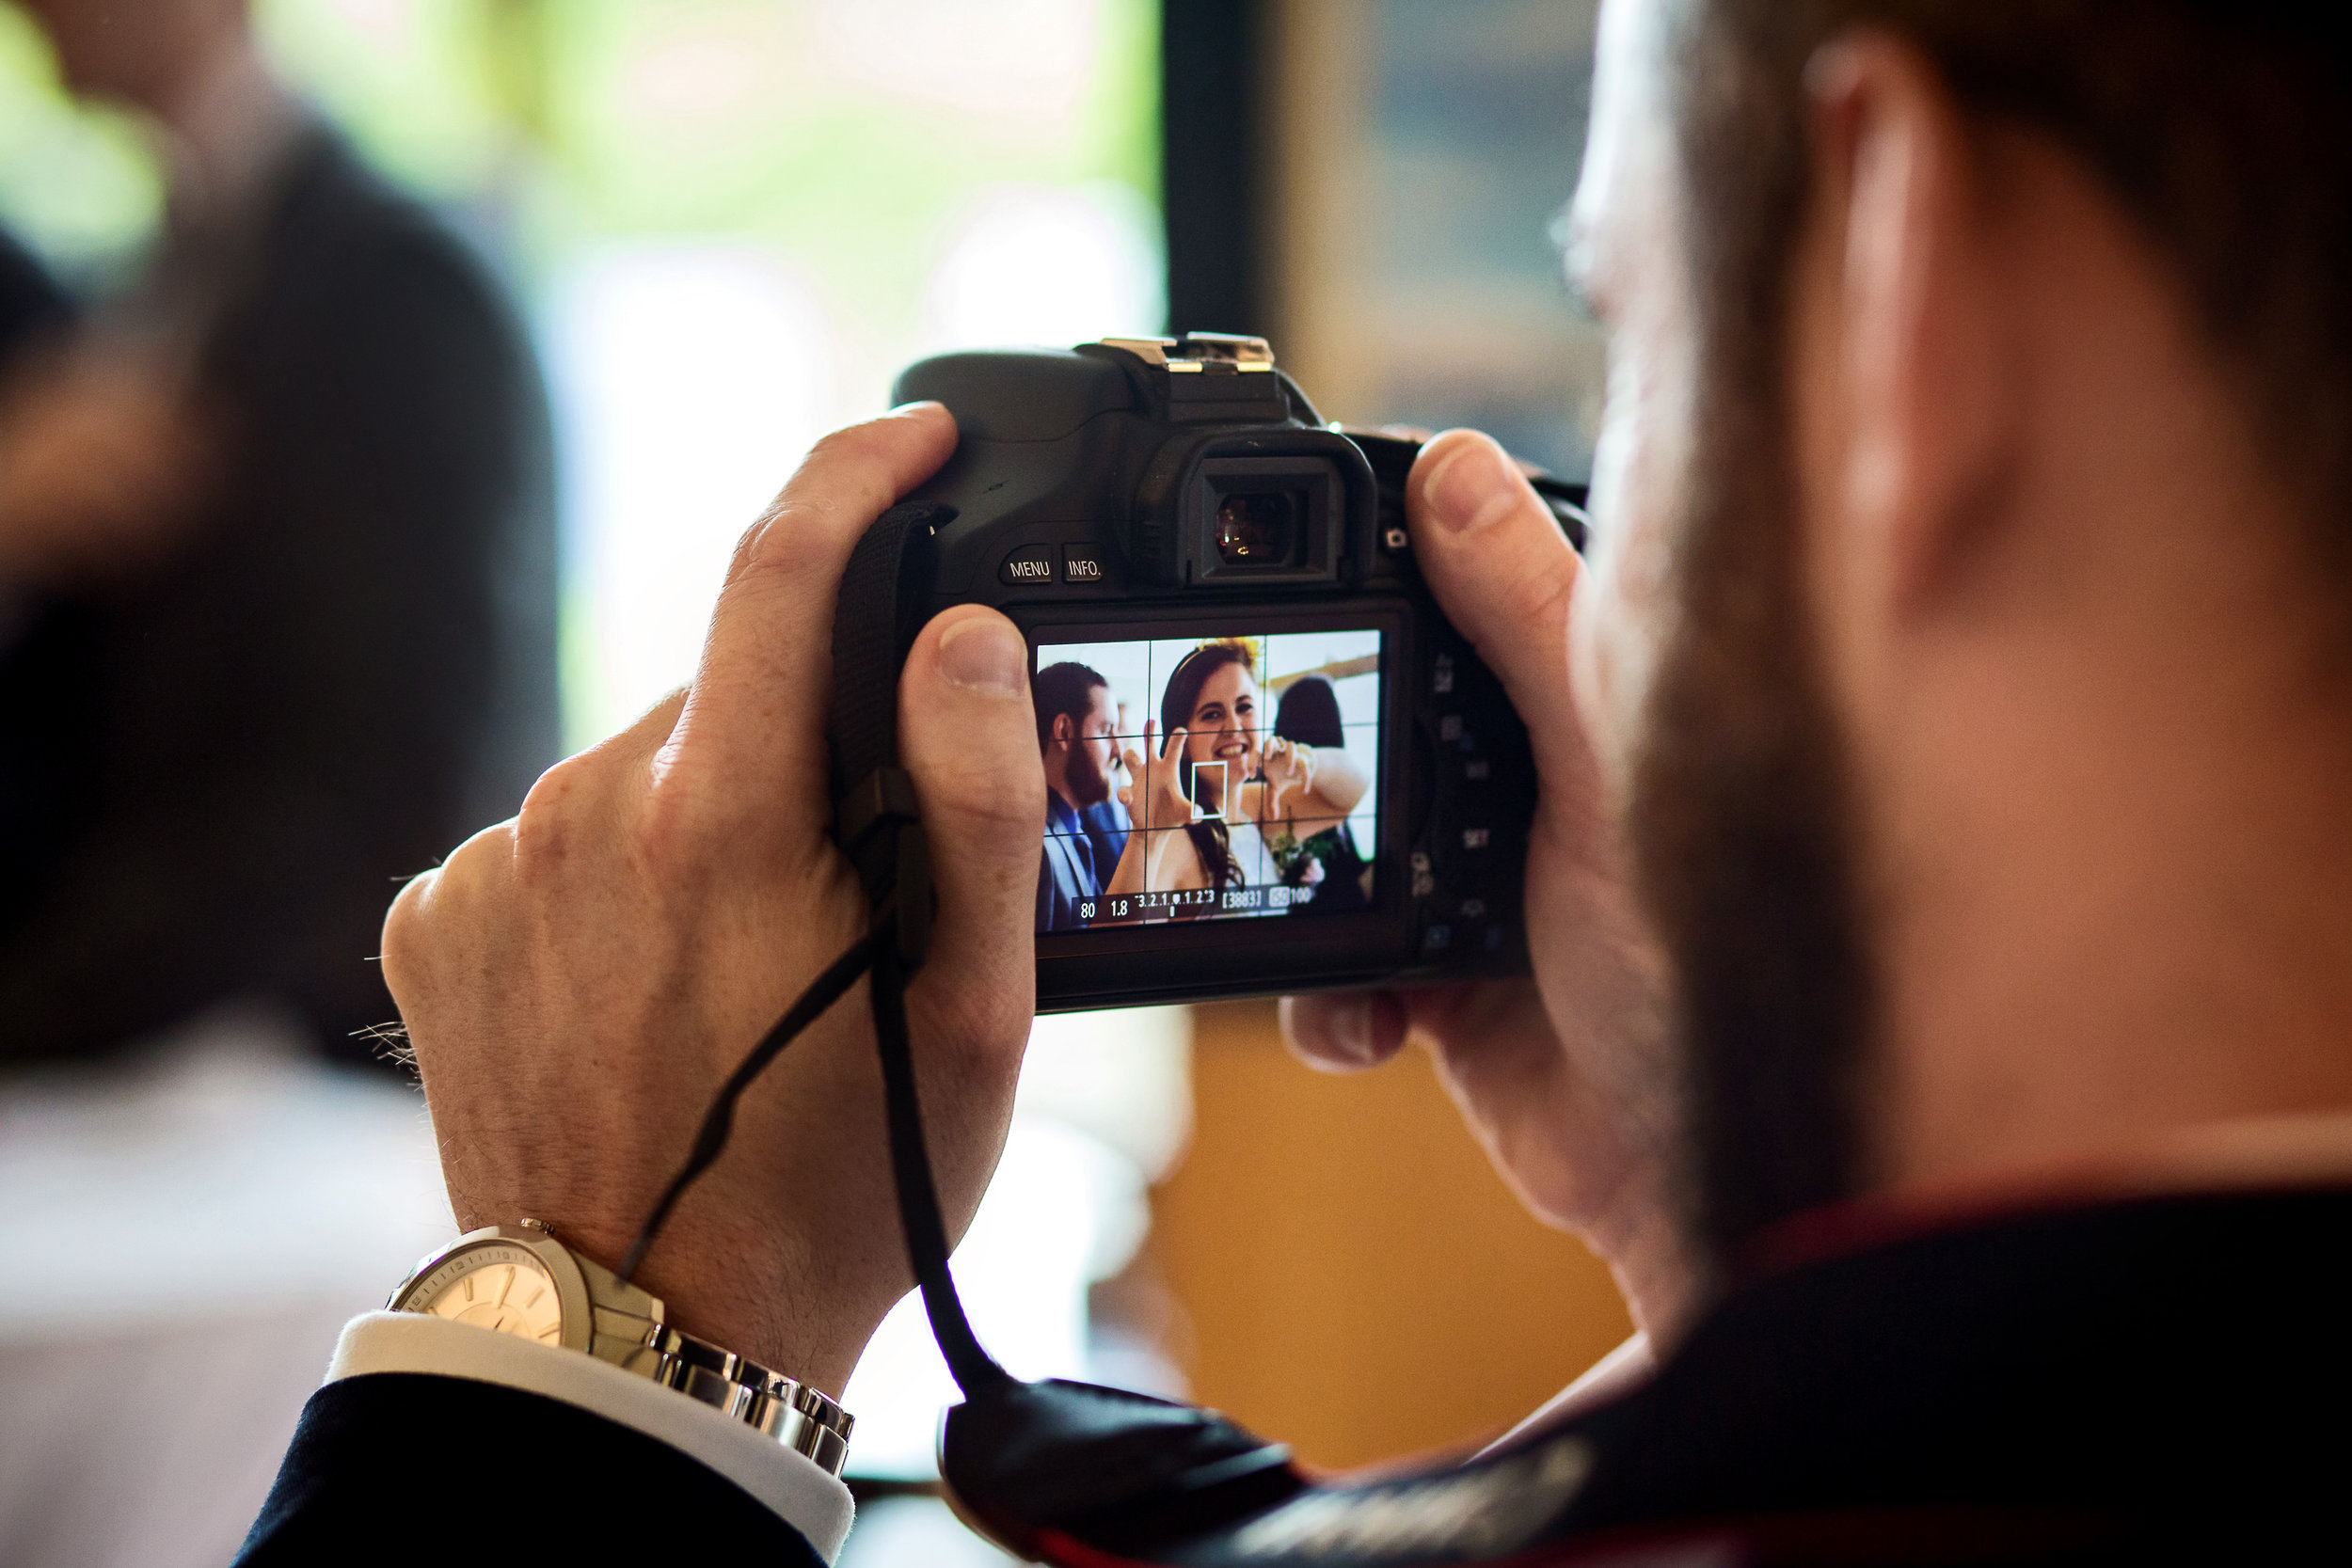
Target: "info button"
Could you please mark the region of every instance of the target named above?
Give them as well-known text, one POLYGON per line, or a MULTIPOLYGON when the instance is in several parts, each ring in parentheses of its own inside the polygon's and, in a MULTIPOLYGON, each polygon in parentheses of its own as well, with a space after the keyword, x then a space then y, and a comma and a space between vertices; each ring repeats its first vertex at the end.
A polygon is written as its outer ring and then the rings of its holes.
POLYGON ((1015 550, 1006 558, 1000 568, 1000 580, 1008 585, 1048 584, 1056 579, 1055 549, 1052 546, 1039 545, 1015 550))
POLYGON ((1063 547, 1063 581, 1072 584, 1098 584, 1105 580, 1104 558, 1098 546, 1091 545, 1071 545, 1063 547))

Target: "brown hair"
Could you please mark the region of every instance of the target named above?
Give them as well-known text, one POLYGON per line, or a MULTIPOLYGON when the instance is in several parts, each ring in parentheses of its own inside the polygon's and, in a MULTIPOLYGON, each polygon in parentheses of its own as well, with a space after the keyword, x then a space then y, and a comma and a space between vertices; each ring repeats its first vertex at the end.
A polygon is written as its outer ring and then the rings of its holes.
POLYGON ((1692 281, 1733 284, 1764 322, 1784 320, 1787 261, 1810 188, 1802 74, 1813 52, 1841 30, 1874 24, 1910 40, 1936 64, 1964 109, 2047 134, 2083 161, 2176 271, 2282 477, 2317 526, 2312 541, 2329 565, 2352 579, 2352 17, 2344 8, 2295 0, 1690 0, 1681 37, 1680 119, 1696 261, 1709 251, 1736 276, 1692 281))
POLYGON ((1054 739, 1054 722, 1059 717, 1070 716, 1075 727, 1082 724, 1091 706, 1092 692, 1108 685, 1104 677, 1090 667, 1074 661, 1063 661, 1042 669, 1032 677, 1032 696, 1041 752, 1051 747, 1054 739))
MULTIPOLYGON (((1239 664, 1256 679, 1256 650, 1245 640, 1226 639, 1204 642, 1186 655, 1170 674, 1160 705, 1161 736, 1188 726, 1203 686, 1217 670, 1239 664)), ((1204 864, 1210 869, 1215 890, 1221 893, 1230 885, 1247 879, 1232 850, 1229 828, 1223 819, 1190 824, 1186 829, 1204 864)), ((1194 770, 1187 746, 1179 757, 1179 786, 1188 800, 1194 798, 1194 770)), ((1224 806, 1230 811, 1239 792, 1235 787, 1224 806)))

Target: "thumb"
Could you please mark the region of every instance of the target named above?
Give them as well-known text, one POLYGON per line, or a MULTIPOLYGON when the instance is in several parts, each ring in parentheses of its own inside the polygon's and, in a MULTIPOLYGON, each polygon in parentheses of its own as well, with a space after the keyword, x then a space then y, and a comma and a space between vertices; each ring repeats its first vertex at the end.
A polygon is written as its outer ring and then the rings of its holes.
POLYGON ((1540 770, 1557 779, 1581 762, 1562 750, 1581 743, 1568 686, 1566 625, 1571 594, 1581 563, 1549 510, 1501 446, 1484 434, 1459 429, 1443 433, 1423 448, 1407 483, 1407 508, 1415 558, 1450 621, 1473 643, 1480 657, 1498 675, 1531 734, 1540 770))
POLYGON ((920 984, 935 995, 955 997, 954 1011, 984 1045, 1003 1047, 1017 1060, 1034 1006, 1033 927, 1046 792, 1033 715, 1025 638, 1008 619, 993 610, 967 605, 944 612, 924 628, 909 653, 898 693, 901 753, 920 803, 939 911, 920 984))
POLYGON ((1320 992, 1282 998, 1279 1014, 1283 1035, 1292 1051, 1310 1066, 1328 1072, 1351 1072, 1382 1064, 1402 1051, 1410 1030, 1407 1010, 1395 995, 1386 991, 1320 992))

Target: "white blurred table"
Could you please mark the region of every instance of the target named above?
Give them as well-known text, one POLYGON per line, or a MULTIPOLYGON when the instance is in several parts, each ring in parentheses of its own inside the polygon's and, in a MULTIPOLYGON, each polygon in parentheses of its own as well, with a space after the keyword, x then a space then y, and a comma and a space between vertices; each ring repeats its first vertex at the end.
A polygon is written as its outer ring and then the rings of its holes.
POLYGON ((453 1235, 421 1097, 389 1079, 316 1065, 281 1023, 254 1013, 220 1015, 106 1069, 53 1069, 0 1081, 0 1557, 14 1568, 217 1565, 231 1556, 262 1502, 300 1408, 317 1383, 342 1323, 374 1305, 417 1258, 453 1235))

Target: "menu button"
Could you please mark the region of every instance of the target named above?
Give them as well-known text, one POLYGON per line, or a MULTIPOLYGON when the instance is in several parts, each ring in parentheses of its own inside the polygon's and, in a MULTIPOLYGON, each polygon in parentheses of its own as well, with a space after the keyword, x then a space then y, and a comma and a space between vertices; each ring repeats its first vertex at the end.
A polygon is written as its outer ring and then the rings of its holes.
POLYGON ((1051 546, 1031 546, 1016 550, 1007 557, 1000 568, 1000 581, 1011 585, 1050 583, 1055 579, 1056 570, 1053 549, 1051 546))

